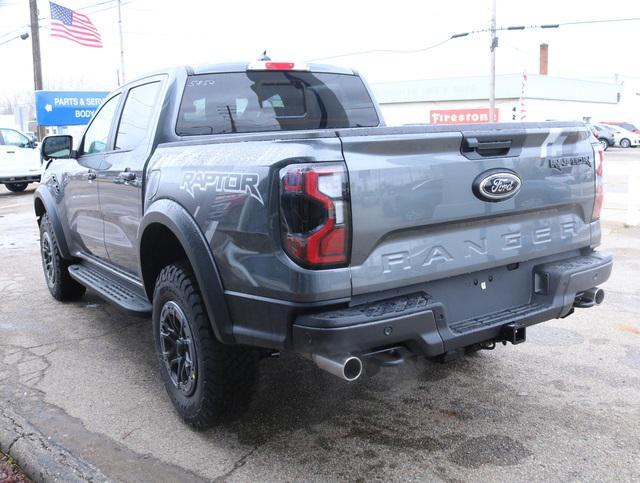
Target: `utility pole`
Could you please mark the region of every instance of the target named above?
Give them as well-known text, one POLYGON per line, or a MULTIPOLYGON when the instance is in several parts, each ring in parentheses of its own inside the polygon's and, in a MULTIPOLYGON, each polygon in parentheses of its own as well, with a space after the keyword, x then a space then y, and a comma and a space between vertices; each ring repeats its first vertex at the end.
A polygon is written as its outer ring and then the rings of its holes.
MULTIPOLYGON (((30 23, 32 46, 33 65, 34 83, 34 91, 43 90, 41 58, 40 49, 39 30, 38 15, 37 0, 29 0, 30 12, 30 23)), ((42 140, 46 133, 44 126, 37 125, 37 136, 38 140, 42 140)))
POLYGON ((498 39, 496 35, 496 0, 491 0, 492 2, 491 22, 490 29, 491 38, 490 51, 490 81, 489 104, 489 114, 490 122, 494 122, 495 112, 495 85, 496 67, 495 50, 498 45, 498 39))
POLYGON ((125 83, 125 76, 124 55, 123 36, 122 25, 121 4, 121 0, 117 0, 118 12, 118 24, 119 30, 120 52, 120 68, 121 76, 122 80, 121 85, 125 83))

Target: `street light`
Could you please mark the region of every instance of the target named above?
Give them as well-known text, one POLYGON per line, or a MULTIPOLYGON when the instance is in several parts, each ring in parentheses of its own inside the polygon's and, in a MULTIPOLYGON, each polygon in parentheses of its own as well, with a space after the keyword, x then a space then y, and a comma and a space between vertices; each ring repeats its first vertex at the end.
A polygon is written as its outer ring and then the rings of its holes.
POLYGON ((25 32, 21 34, 10 38, 1 42, 0 41, 0 46, 10 42, 17 39, 25 40, 30 37, 28 32, 25 32))

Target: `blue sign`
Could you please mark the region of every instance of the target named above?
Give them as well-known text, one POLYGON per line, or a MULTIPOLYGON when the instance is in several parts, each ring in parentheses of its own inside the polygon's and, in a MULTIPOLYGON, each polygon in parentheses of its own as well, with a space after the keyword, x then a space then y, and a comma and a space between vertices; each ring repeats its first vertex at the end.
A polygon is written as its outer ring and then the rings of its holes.
POLYGON ((104 98, 108 93, 100 91, 84 91, 80 92, 66 91, 36 91, 35 95, 37 124, 41 126, 59 126, 84 125, 88 123, 92 117, 94 112, 99 108, 104 98))

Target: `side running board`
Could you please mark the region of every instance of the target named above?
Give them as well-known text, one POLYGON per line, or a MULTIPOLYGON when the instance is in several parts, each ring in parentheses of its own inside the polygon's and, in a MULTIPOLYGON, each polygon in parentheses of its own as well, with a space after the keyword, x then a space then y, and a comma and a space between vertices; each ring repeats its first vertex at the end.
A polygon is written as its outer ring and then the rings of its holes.
POLYGON ((94 290, 102 297, 132 315, 147 316, 151 314, 152 307, 141 287, 139 287, 114 273, 100 268, 100 267, 89 262, 83 261, 83 262, 69 266, 68 270, 71 277, 83 285, 94 290))

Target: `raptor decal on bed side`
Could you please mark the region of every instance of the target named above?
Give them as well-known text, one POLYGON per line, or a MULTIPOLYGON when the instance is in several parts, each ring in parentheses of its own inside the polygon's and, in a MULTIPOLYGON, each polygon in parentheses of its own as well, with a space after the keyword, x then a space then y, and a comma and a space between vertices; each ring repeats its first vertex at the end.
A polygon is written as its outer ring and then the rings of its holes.
POLYGON ((259 175, 255 173, 243 173, 200 171, 189 171, 184 173, 182 182, 179 188, 189 193, 195 199, 195 190, 205 191, 210 188, 214 188, 216 192, 233 193, 240 194, 245 193, 256 200, 264 206, 264 202, 258 189, 259 179, 259 175))

